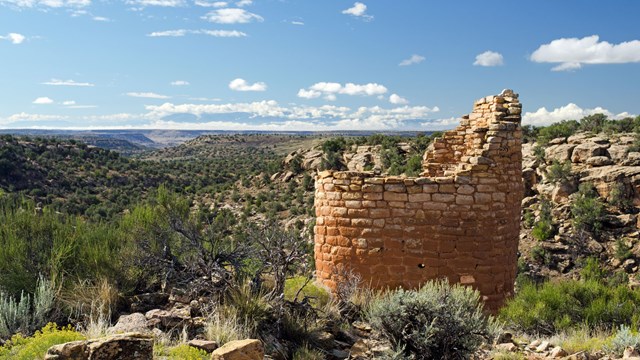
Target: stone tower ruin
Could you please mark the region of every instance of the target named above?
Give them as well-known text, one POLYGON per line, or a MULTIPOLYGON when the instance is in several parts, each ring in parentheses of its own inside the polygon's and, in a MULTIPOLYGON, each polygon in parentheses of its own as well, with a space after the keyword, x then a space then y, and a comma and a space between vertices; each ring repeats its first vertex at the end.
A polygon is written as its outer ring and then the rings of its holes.
POLYGON ((430 279, 447 278, 450 282, 469 285, 479 290, 488 310, 495 311, 512 295, 516 271, 521 201, 523 194, 521 167, 521 106, 516 93, 505 89, 500 95, 485 97, 475 102, 472 113, 463 117, 459 126, 434 141, 424 156, 422 177, 382 177, 371 172, 349 172, 325 171, 316 177, 315 203, 317 219, 315 229, 315 257, 318 280, 334 291, 347 270, 360 274, 364 283, 374 288, 416 288, 430 279))

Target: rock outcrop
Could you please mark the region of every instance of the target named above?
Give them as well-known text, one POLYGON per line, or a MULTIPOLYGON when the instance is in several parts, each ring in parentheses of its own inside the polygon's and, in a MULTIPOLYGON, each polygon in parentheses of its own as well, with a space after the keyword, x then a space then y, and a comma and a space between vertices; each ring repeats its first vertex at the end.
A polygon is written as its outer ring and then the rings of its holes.
POLYGON ((76 341, 53 346, 47 352, 45 359, 48 360, 153 360, 153 341, 152 337, 138 333, 127 333, 94 340, 76 341))
POLYGON ((261 341, 256 339, 247 339, 245 340, 231 341, 225 344, 221 347, 213 351, 211 359, 214 360, 262 360, 264 357, 264 347, 261 341))

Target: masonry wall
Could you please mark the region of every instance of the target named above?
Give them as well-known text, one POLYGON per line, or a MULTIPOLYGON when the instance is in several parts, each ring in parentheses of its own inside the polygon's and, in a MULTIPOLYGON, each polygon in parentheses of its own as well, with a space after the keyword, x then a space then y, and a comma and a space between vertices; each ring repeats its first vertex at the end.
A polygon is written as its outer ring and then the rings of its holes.
POLYGON ((315 229, 315 255, 318 280, 334 290, 347 270, 360 274, 366 284, 374 288, 414 288, 431 279, 446 277, 449 281, 472 286, 480 291, 488 309, 493 312, 512 294, 516 271, 521 199, 523 195, 521 168, 521 107, 517 94, 505 89, 500 95, 483 98, 475 102, 472 114, 463 117, 459 126, 435 141, 424 156, 422 176, 417 178, 375 176, 372 172, 322 172, 317 176, 315 202, 317 219, 315 229))

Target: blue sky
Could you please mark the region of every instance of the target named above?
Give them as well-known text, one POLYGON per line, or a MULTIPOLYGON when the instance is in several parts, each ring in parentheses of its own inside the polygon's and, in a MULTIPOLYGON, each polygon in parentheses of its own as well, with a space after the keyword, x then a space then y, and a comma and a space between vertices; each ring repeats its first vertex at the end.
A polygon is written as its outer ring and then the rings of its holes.
POLYGON ((0 128, 148 128, 252 130, 430 130, 454 127, 459 116, 469 112, 474 99, 510 88, 521 94, 526 123, 542 125, 602 111, 614 117, 640 114, 640 29, 637 25, 640 2, 632 0, 593 1, 589 0, 495 2, 404 0, 364 0, 360 2, 336 0, 123 0, 0 0, 0 128))

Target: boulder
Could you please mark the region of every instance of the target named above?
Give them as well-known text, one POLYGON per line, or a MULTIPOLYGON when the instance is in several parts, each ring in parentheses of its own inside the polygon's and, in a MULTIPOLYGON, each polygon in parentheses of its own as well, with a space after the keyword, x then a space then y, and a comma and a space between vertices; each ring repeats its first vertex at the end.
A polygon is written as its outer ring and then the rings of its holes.
POLYGON ((256 339, 247 339, 245 340, 231 341, 225 344, 221 347, 213 351, 211 359, 214 360, 263 360, 264 356, 264 348, 262 342, 256 339))
POLYGON ((574 163, 584 163, 589 158, 596 156, 603 156, 610 157, 606 146, 592 142, 588 142, 577 145, 573 150, 571 157, 571 161, 574 163))
POLYGON ((586 162, 587 165, 594 167, 604 166, 613 164, 613 160, 605 156, 595 156, 587 159, 586 162))
POLYGON ((144 314, 140 313, 132 313, 134 314, 120 316, 116 324, 106 330, 108 334, 115 334, 132 332, 136 332, 145 333, 150 331, 147 319, 144 314))
POLYGON ((150 326, 158 326, 167 329, 174 328, 183 325, 191 319, 191 311, 189 306, 183 306, 179 307, 177 306, 169 310, 156 309, 148 311, 145 316, 150 326))
POLYGON ((578 191, 578 185, 577 181, 564 181, 555 185, 552 191, 551 196, 552 201, 559 204, 568 201, 569 196, 574 193, 578 191))
POLYGON ((559 358, 567 356, 568 354, 566 351, 559 346, 555 346, 551 351, 549 355, 549 357, 554 358, 559 358))
POLYGON ((53 346, 49 348, 45 357, 46 360, 153 360, 153 337, 139 333, 127 333, 93 340, 77 341, 53 346))
POLYGON ((208 353, 210 353, 216 350, 219 346, 217 342, 215 341, 201 340, 197 339, 193 339, 188 342, 188 345, 195 348, 206 351, 208 353))
POLYGON ((558 145, 554 145, 550 146, 545 149, 545 159, 547 163, 551 163, 554 159, 555 160, 562 163, 570 160, 572 156, 573 152, 576 147, 576 144, 562 144, 558 145))

